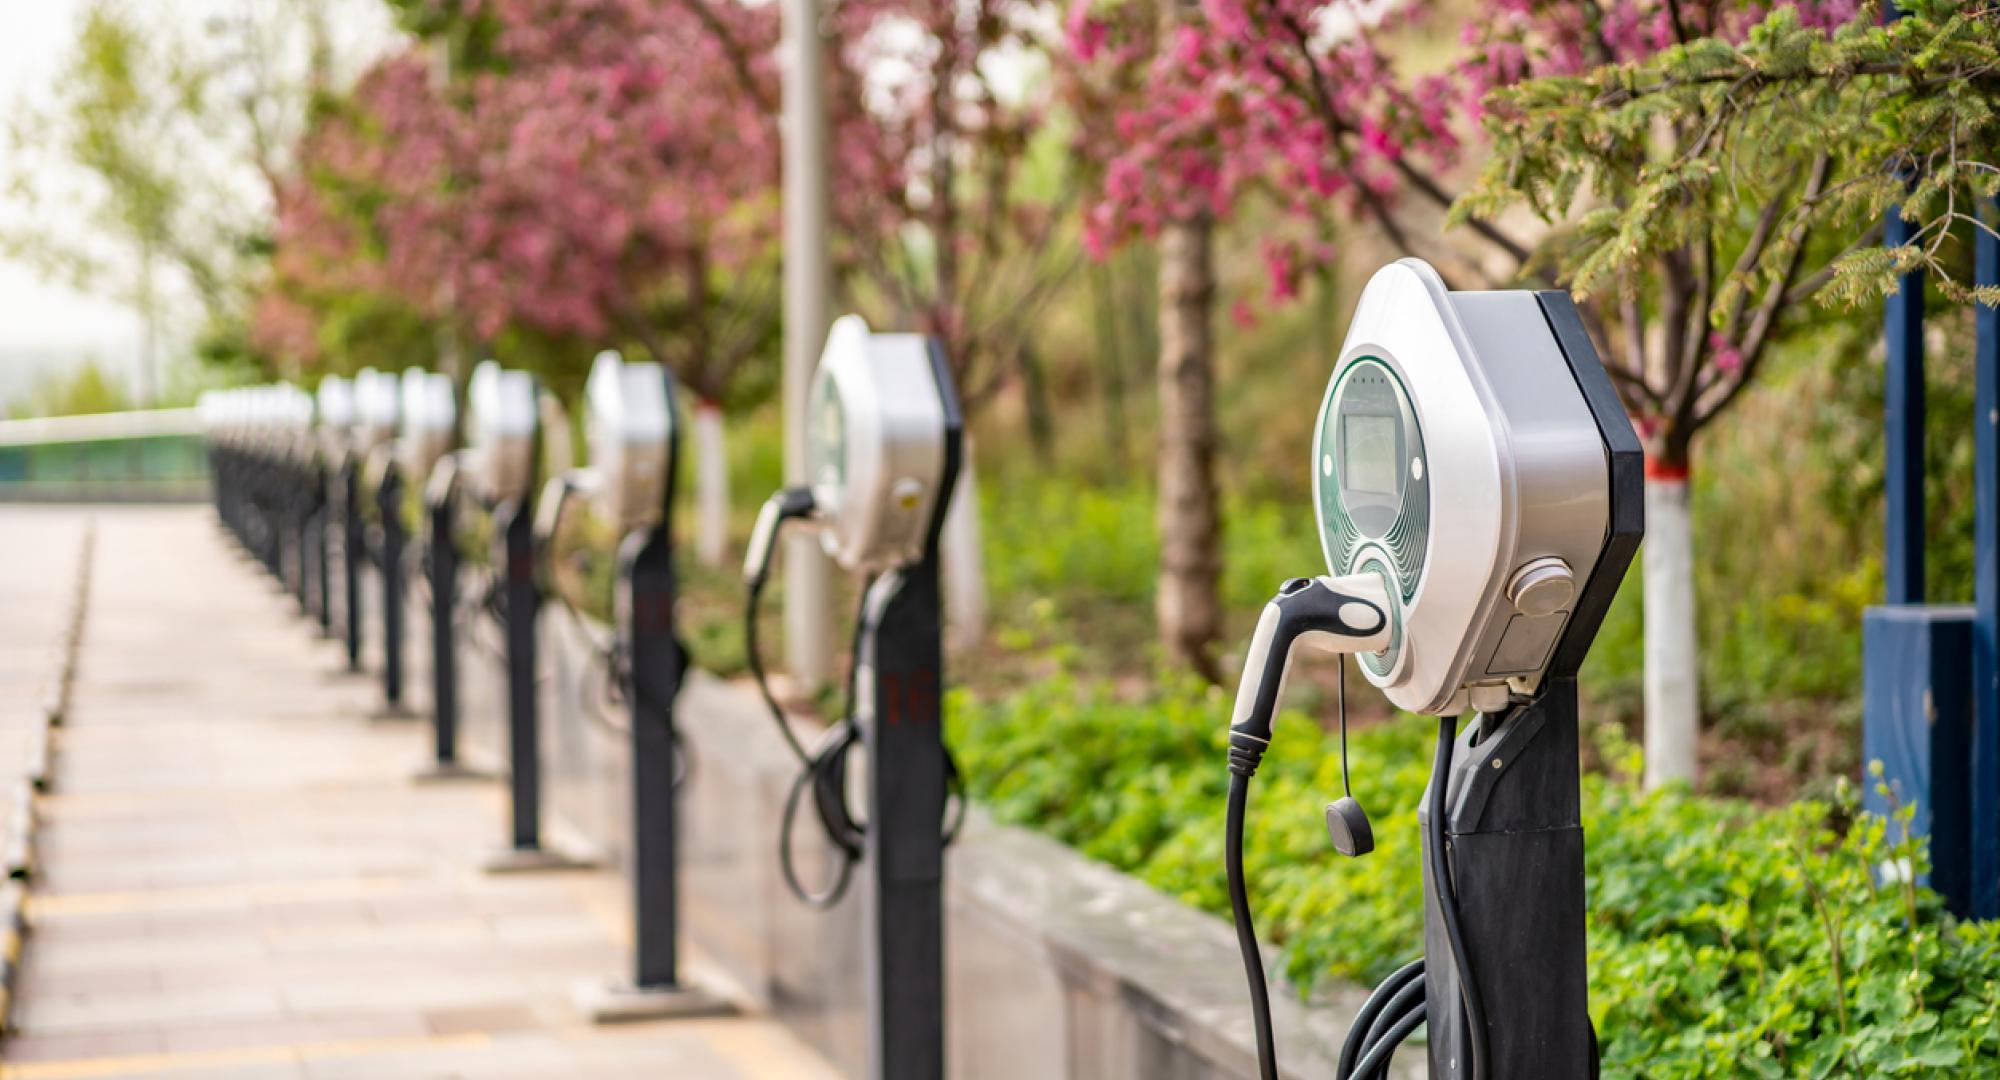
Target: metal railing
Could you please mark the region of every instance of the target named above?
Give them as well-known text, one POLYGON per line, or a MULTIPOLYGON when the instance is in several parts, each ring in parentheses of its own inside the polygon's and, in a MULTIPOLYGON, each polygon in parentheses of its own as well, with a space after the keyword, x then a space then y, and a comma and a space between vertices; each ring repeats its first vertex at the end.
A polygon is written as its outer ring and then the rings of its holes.
POLYGON ((0 502, 166 502, 199 501, 208 498, 208 463, 196 410, 188 408, 0 421, 0 502))

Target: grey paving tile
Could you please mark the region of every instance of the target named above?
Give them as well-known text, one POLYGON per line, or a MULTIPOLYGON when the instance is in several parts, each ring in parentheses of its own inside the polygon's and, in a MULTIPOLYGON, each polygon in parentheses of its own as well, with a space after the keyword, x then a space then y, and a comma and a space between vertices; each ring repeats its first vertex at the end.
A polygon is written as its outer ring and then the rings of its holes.
MULTIPOLYGON (((733 1080, 832 1076, 802 1045, 766 1018, 598 1029, 582 1024, 569 1000, 575 985, 617 975, 627 964, 626 886, 608 871, 546 878, 488 878, 477 867, 504 834, 505 790, 499 784, 417 787, 405 780, 427 750, 425 725, 368 723, 380 695, 372 680, 342 677, 338 645, 316 639, 285 599, 225 545, 202 509, 100 512, 94 599, 54 794, 42 801, 44 871, 30 906, 38 931, 28 946, 15 1017, 24 1031, 0 1048, 10 1076, 230 1078, 442 1077, 733 1080)), ((77 535, 79 515, 50 514, 24 526, 0 511, 0 545, 33 529, 48 560, 29 568, 0 564, 0 599, 12 621, 0 627, 0 685, 34 684, 38 653, 15 613, 59 612, 60 588, 15 607, 14 593, 62 577, 61 538, 77 535)), ((0 770, 8 758, 10 714, 0 707, 0 770)))

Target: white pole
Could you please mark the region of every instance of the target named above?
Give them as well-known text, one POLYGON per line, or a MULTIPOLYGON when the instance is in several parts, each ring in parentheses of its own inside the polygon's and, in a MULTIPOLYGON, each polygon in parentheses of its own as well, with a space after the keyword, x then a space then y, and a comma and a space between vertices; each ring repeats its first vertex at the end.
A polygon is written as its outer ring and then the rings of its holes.
POLYGON ((987 589, 983 564, 983 543, 979 514, 979 497, 972 438, 969 432, 964 435, 961 468, 945 518, 942 540, 942 565, 947 638, 954 648, 969 649, 983 641, 987 627, 987 589))
MULTIPOLYGON (((785 483, 794 485, 806 483, 805 435, 810 383, 829 322, 827 295, 829 273, 827 139, 819 0, 782 0, 785 59, 783 91, 783 263, 784 285, 783 397, 785 483)), ((810 694, 823 686, 831 669, 828 565, 814 537, 795 530, 786 545, 784 574, 786 663, 799 691, 810 694)))
POLYGON ((1645 784, 1650 790, 1672 782, 1693 782, 1698 776, 1699 696, 1689 481, 1682 477, 1649 477, 1645 484, 1646 539, 1643 552, 1645 649, 1644 684, 1645 784))
POLYGON ((704 566, 722 567, 728 559, 730 494, 724 418, 722 408, 712 401, 697 401, 692 411, 692 431, 694 454, 696 520, 694 533, 696 561, 704 566))

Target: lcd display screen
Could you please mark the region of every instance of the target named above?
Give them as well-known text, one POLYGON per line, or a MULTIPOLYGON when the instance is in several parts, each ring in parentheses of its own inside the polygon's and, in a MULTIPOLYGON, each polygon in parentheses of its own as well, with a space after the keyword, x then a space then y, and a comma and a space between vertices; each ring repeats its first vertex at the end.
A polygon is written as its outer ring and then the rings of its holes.
POLYGON ((1341 453, 1344 486, 1354 493, 1393 496, 1397 493, 1398 467, 1396 437, 1398 422, 1396 418, 1387 416, 1350 415, 1342 419, 1341 453))

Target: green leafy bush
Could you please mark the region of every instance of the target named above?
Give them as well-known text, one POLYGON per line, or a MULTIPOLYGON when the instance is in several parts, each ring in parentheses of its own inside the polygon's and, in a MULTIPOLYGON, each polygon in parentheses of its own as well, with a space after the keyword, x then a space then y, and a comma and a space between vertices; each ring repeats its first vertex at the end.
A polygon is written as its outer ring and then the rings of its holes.
MULTIPOLYGON (((1928 889, 1875 881, 1870 868, 1923 865, 1922 847, 1905 840, 1902 825, 1861 815, 1849 784, 1827 801, 1804 801, 1776 812, 1674 790, 1645 794, 1621 780, 1591 775, 1582 792, 1589 856, 1591 1002, 1608 1076, 1663 1078, 1763 1076, 1968 1076, 2000 1072, 2000 925, 1956 924, 1928 889)), ((1103 686, 1061 676, 994 701, 959 692, 950 701, 951 738, 971 790, 1002 821, 1035 827, 1198 908, 1227 912, 1221 868, 1227 696, 1199 685, 1172 681, 1145 700, 1122 699, 1103 686)), ((1380 850, 1359 861, 1334 855, 1325 839, 1320 808, 1339 791, 1338 744, 1296 712, 1280 718, 1279 735, 1258 774, 1247 861, 1263 935, 1281 948, 1280 968, 1301 989, 1328 977, 1372 982, 1421 950, 1420 862, 1415 812, 1429 771, 1432 725, 1409 718, 1352 733, 1356 794, 1374 817, 1380 850)), ((1605 757, 1631 769, 1633 751, 1607 726, 1605 757)))

